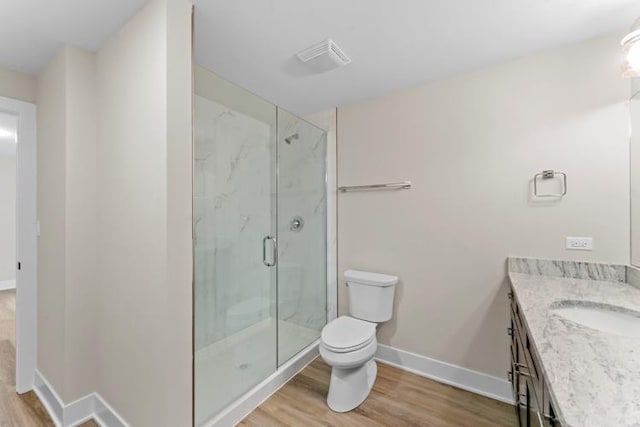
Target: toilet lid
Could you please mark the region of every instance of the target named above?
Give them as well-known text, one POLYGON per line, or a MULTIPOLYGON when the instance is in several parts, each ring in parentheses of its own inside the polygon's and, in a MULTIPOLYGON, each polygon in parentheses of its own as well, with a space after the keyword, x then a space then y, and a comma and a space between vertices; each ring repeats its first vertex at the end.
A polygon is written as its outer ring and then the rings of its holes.
POLYGON ((328 323, 323 329, 321 335, 322 344, 331 350, 337 352, 344 352, 353 351, 363 347, 370 343, 375 338, 376 328, 376 324, 347 316, 342 316, 328 323))

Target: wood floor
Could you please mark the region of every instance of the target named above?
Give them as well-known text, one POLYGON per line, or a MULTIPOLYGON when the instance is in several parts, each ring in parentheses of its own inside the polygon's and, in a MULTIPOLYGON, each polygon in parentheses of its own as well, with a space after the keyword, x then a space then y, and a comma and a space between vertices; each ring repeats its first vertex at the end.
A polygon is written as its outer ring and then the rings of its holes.
MULTIPOLYGON (((35 394, 31 392, 19 395, 15 391, 15 290, 0 291, 0 427, 51 427, 55 426, 45 409, 35 394)), ((99 427, 93 420, 81 424, 81 427, 99 427)))
POLYGON ((326 405, 326 396, 328 389, 331 368, 318 358, 247 417, 238 425, 246 427, 293 426, 298 427, 331 426, 358 427, 391 426, 395 427, 412 426, 436 427, 443 426, 467 426, 471 427, 496 426, 514 427, 518 425, 513 406, 452 387, 412 374, 378 362, 378 375, 372 392, 362 405, 353 411, 341 414, 332 412, 326 405))
MULTIPOLYGON (((510 427, 517 426, 517 420, 512 406, 464 391, 379 363, 378 374, 373 390, 365 402, 354 411, 342 414, 332 412, 325 404, 331 369, 321 359, 317 359, 239 424, 245 427, 267 427, 284 426, 301 427, 328 426, 361 427, 391 426, 395 427, 414 426, 434 427, 447 426, 467 426, 471 427, 498 426, 510 427)), ((45 409, 32 391, 19 396, 15 391, 15 291, 0 291, 0 427, 27 427, 54 426, 45 409)), ((80 427, 97 427, 96 422, 90 421, 80 427)))

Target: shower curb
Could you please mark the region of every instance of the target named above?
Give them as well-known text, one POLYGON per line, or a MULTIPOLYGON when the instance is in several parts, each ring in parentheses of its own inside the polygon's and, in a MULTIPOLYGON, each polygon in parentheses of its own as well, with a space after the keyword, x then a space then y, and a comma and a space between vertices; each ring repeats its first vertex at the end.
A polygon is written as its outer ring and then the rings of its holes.
POLYGON ((287 362, 274 373, 234 402, 231 406, 227 407, 224 411, 213 418, 200 424, 199 427, 229 427, 234 426, 247 416, 278 390, 319 356, 319 339, 308 346, 287 362))

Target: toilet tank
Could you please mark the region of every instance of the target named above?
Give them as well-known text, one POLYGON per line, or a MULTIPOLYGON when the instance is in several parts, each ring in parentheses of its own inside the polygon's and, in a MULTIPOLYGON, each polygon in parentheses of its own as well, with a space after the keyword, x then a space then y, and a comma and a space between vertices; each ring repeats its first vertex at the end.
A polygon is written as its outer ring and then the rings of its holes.
POLYGON ((350 314, 353 317, 363 320, 376 323, 385 322, 391 319, 393 312, 393 307, 395 290, 398 280, 397 276, 352 270, 347 270, 344 274, 348 291, 350 314))

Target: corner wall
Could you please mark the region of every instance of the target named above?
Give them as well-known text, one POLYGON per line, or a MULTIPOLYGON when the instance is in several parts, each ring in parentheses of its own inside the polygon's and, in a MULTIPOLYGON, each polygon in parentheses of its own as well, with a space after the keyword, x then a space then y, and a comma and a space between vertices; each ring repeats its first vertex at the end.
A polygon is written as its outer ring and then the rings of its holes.
POLYGON ((158 410, 157 404, 164 401, 163 391, 165 384, 162 375, 165 360, 161 326, 168 313, 163 262, 166 257, 166 192, 166 166, 165 162, 166 136, 166 10, 162 1, 151 1, 132 18, 97 52, 98 114, 100 118, 98 130, 98 233, 97 237, 98 259, 97 275, 99 282, 98 315, 98 379, 97 390, 130 424, 144 426, 161 425, 165 409, 158 410))
POLYGON ((65 256, 66 260, 65 371, 64 399, 70 402, 94 391, 97 374, 94 361, 97 355, 96 314, 98 281, 96 275, 97 254, 96 245, 97 220, 96 189, 96 127, 98 118, 96 111, 95 54, 67 46, 65 50, 67 64, 66 83, 66 143, 65 156, 66 172, 65 176, 66 196, 66 240, 65 256))
POLYGON ((114 35, 97 54, 67 47, 54 57, 38 80, 38 214, 40 219, 38 297, 38 370, 42 374, 40 395, 53 406, 54 416, 65 425, 104 410, 103 420, 109 425, 168 427, 192 424, 192 364, 191 129, 191 2, 187 0, 151 0, 114 35), (106 410, 105 401, 116 413, 106 410))
POLYGON ((95 383, 95 292, 97 284, 95 276, 95 231, 96 227, 95 198, 95 122, 94 54, 67 46, 51 60, 39 78, 38 88, 38 215, 40 222, 40 235, 38 243, 38 368, 56 388, 62 399, 68 402, 75 400, 91 392, 95 383))
POLYGON ((98 259, 97 276, 99 281, 98 322, 97 392, 116 409, 129 424, 135 426, 167 426, 187 425, 191 420, 192 297, 191 224, 191 3, 185 0, 151 0, 100 49, 97 56, 98 118, 98 259))
POLYGON ((184 0, 168 0, 167 5, 167 110, 166 115, 167 137, 166 159, 167 164, 166 185, 167 236, 166 281, 168 309, 171 315, 164 314, 164 323, 160 329, 165 337, 164 347, 167 357, 164 368, 167 373, 165 394, 167 413, 164 419, 167 426, 183 425, 192 419, 193 347, 193 289, 192 194, 193 161, 192 142, 193 77, 192 56, 192 2, 184 0))
POLYGON ((66 245, 66 69, 66 51, 63 51, 53 58, 38 77, 37 152, 37 207, 40 226, 40 234, 38 240, 38 286, 37 329, 38 333, 37 352, 37 367, 60 392, 64 395, 64 360, 66 293, 65 277, 66 273, 65 249, 66 245))
POLYGON ((340 313, 347 313, 347 297, 341 272, 349 268, 397 274, 401 281, 397 290, 394 318, 379 327, 379 342, 411 352, 506 379, 508 361, 506 256, 522 256, 629 263, 629 146, 627 101, 630 81, 620 78, 620 36, 614 35, 552 50, 486 69, 430 83, 370 101, 338 108, 338 185, 353 185, 412 180, 414 189, 390 192, 366 192, 339 194, 339 233, 340 313), (568 174, 568 193, 559 203, 531 199, 531 177, 544 169, 554 169, 568 174), (564 236, 593 236, 594 252, 573 252, 564 250, 564 236))

